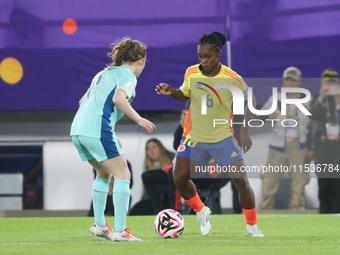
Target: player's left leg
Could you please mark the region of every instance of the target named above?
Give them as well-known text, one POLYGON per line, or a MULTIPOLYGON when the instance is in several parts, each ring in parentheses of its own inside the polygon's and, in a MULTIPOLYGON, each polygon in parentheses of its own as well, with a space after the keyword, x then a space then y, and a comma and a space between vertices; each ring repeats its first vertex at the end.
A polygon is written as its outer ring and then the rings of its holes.
POLYGON ((231 166, 236 168, 236 172, 228 172, 235 186, 239 193, 239 200, 245 216, 245 221, 247 225, 247 229, 249 236, 256 237, 264 237, 261 231, 257 230, 257 211, 255 203, 255 198, 253 190, 250 185, 247 177, 246 172, 242 172, 240 171, 244 165, 243 159, 237 161, 230 164, 231 166))
POLYGON ((104 227, 107 225, 105 222, 104 212, 106 207, 107 201, 107 196, 109 189, 109 185, 111 178, 111 174, 109 173, 103 174, 105 173, 98 173, 98 171, 97 170, 97 175, 95 179, 92 187, 93 205, 95 220, 99 227, 104 227))
POLYGON ((221 168, 225 168, 229 171, 229 175, 238 191, 240 204, 243 210, 246 219, 247 227, 248 232, 249 236, 259 237, 265 235, 262 235, 261 231, 257 230, 257 213, 255 203, 255 198, 254 193, 250 185, 245 171, 244 171, 244 165, 241 148, 237 144, 237 142, 235 138, 231 136, 215 144, 209 144, 208 151, 214 159, 217 165, 221 168))
MULTIPOLYGON (((93 183, 92 190, 93 202, 93 206, 95 221, 93 225, 90 229, 90 233, 94 235, 102 238, 107 240, 111 240, 111 229, 105 221, 104 211, 106 206, 107 199, 107 195, 109 188, 109 184, 111 176, 109 172, 104 169, 100 169, 97 171, 97 175, 93 183)), ((73 136, 72 139, 83 161, 88 161, 91 165, 91 161, 97 162, 91 152, 93 148, 98 146, 97 145, 101 143, 97 139, 81 136, 73 136)))

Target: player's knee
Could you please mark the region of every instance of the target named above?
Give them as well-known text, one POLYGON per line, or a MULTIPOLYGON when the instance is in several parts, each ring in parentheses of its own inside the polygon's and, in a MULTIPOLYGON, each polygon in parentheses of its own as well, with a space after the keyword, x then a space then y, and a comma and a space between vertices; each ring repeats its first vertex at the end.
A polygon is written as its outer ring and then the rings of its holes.
POLYGON ((176 185, 176 186, 180 188, 181 187, 186 185, 184 184, 186 184, 188 180, 184 174, 180 173, 178 173, 174 172, 173 175, 174 181, 176 185))
MULTIPOLYGON (((131 174, 129 170, 127 168, 126 171, 123 171, 115 175, 118 177, 117 179, 120 179, 131 180, 131 174)), ((114 175, 115 180, 116 178, 114 175)))
POLYGON ((104 173, 106 174, 100 173, 97 172, 97 175, 102 178, 104 179, 108 179, 111 178, 111 174, 109 173, 104 173))

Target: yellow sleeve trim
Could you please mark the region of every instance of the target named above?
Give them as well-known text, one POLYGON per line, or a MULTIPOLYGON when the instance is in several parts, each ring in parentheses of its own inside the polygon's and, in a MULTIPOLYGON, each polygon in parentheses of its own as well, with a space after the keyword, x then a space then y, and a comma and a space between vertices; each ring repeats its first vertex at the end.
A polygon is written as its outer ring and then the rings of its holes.
POLYGON ((130 99, 130 97, 126 89, 122 87, 117 87, 117 89, 121 89, 124 90, 127 96, 127 99, 130 99))

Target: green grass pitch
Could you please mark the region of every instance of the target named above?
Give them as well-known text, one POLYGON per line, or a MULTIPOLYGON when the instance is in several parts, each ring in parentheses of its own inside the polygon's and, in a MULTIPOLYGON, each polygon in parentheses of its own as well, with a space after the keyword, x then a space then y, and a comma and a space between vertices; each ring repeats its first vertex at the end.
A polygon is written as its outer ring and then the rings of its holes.
MULTIPOLYGON (((225 254, 324 254, 340 254, 340 215, 322 215, 298 214, 279 215, 259 214, 258 219, 258 226, 265 236, 264 238, 254 238, 247 236, 246 227, 243 215, 211 215, 212 233, 205 237, 201 236, 199 226, 195 216, 184 216, 185 222, 185 228, 183 234, 178 239, 163 239, 157 236, 153 227, 154 216, 129 216, 126 222, 134 235, 143 239, 144 243, 121 243, 103 240, 89 234, 89 229, 93 223, 93 218, 0 218, 0 254, 162 254, 202 254, 206 255, 225 254)), ((113 216, 105 218, 113 227, 113 216)))

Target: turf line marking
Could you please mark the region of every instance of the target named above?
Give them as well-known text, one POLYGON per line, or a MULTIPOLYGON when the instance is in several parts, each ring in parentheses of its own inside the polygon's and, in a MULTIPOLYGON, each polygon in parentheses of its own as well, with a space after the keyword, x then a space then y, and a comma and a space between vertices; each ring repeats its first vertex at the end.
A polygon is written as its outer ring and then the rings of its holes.
POLYGON ((38 245, 42 244, 46 244, 44 243, 1 243, 1 245, 31 245, 40 244, 38 245))
POLYGON ((209 240, 212 242, 248 242, 248 241, 234 240, 209 240))
POLYGON ((340 216, 340 214, 292 214, 280 215, 282 214, 267 215, 257 214, 257 217, 292 217, 290 216, 297 217, 329 217, 340 216))

